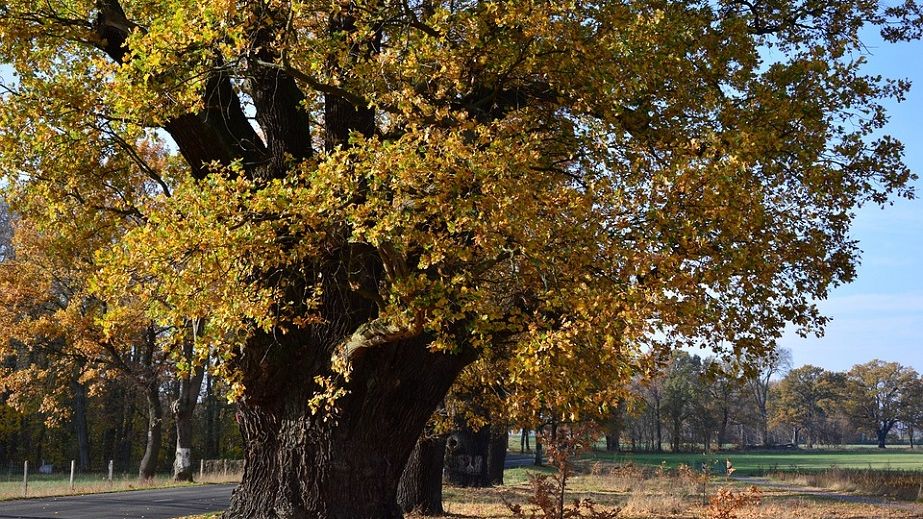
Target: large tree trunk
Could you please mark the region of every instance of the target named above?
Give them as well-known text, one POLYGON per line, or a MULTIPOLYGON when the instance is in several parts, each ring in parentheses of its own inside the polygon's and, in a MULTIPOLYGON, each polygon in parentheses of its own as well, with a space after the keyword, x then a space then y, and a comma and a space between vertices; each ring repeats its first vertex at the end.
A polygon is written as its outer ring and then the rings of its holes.
POLYGON ((407 513, 413 513, 426 516, 443 515, 442 496, 442 482, 446 441, 446 435, 432 435, 425 432, 417 441, 401 476, 397 492, 397 498, 400 508, 407 513))
POLYGON ((144 480, 152 479, 155 476, 159 460, 159 455, 162 438, 163 411, 160 399, 159 387, 155 379, 146 383, 145 396, 148 408, 148 417, 147 440, 145 451, 140 464, 139 471, 139 477, 144 480))
POLYGON ((485 426, 476 431, 467 426, 464 426, 452 432, 447 441, 447 447, 445 463, 445 476, 446 482, 456 486, 469 487, 487 487, 491 485, 488 463, 491 439, 490 426, 485 426))
POLYGON ((78 381, 74 381, 73 385, 74 395, 73 421, 78 447, 78 467, 80 471, 85 472, 89 470, 90 466, 90 452, 89 437, 87 419, 87 391, 86 386, 78 381))
MULTIPOLYGON (((351 371, 349 380, 342 383, 347 392, 334 400, 333 409, 322 409, 314 415, 307 404, 317 389, 300 382, 314 380, 312 374, 324 373, 324 356, 301 340, 288 336, 285 344, 275 344, 281 360, 260 373, 258 367, 248 366, 245 392, 239 401, 238 420, 246 447, 243 479, 233 496, 225 519, 395 519, 403 516, 396 499, 399 481, 407 460, 426 423, 463 367, 473 359, 473 355, 433 353, 427 349, 427 341, 421 338, 366 347, 353 351, 350 357, 351 371), (299 351, 305 358, 293 358, 299 351), (311 361, 321 364, 320 368, 311 365, 311 361)), ((267 366, 276 359, 256 357, 251 360, 267 366)))
POLYGON ((888 432, 888 429, 882 429, 877 429, 876 434, 878 442, 878 448, 882 448, 882 449, 886 448, 886 440, 888 432))
MULTIPOLYGON (((177 400, 173 404, 173 410, 175 423, 176 443, 175 457, 173 467, 173 477, 175 481, 193 481, 192 444, 192 423, 193 415, 200 391, 204 374, 204 367, 198 369, 193 373, 186 373, 179 378, 179 392, 177 400)), ((184 356, 191 369, 195 369, 193 362, 193 350, 195 338, 199 331, 190 329, 192 336, 184 344, 184 356)), ((199 324, 197 322, 192 325, 198 328, 199 324)))

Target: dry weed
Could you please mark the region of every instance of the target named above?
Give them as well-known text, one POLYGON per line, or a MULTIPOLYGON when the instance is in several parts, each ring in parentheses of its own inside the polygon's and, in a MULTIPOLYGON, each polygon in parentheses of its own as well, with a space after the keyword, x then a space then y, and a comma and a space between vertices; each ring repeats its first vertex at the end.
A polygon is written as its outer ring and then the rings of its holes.
POLYGON ((711 519, 737 519, 739 511, 744 508, 760 505, 762 493, 756 486, 752 486, 747 489, 742 491, 736 491, 725 488, 719 488, 717 492, 709 498, 709 505, 707 511, 707 516, 711 519))

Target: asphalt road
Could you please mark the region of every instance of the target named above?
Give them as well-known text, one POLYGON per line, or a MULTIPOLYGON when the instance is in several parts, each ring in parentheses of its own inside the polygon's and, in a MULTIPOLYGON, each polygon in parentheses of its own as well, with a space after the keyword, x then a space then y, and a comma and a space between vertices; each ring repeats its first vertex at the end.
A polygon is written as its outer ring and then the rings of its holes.
MULTIPOLYGON (((235 484, 227 484, 119 492, 113 493, 6 501, 0 502, 0 519, 166 519, 218 511, 227 508, 235 484)), ((532 456, 509 453, 506 460, 506 469, 532 465, 532 456)))
POLYGON ((41 498, 0 502, 0 519, 22 518, 28 519, 165 519, 217 511, 227 507, 234 484, 224 484, 122 492, 50 498, 41 498))

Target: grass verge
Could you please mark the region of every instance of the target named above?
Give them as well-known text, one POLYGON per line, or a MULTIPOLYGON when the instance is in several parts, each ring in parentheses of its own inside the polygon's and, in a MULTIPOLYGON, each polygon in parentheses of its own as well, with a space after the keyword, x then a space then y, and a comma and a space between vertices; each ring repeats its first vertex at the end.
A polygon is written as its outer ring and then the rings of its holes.
MULTIPOLYGON (((188 486, 207 484, 240 482, 240 474, 214 474, 205 476, 194 483, 176 482, 169 476, 158 476, 148 481, 141 481, 136 478, 128 477, 117 478, 110 482, 99 477, 89 476, 82 476, 76 479, 74 489, 70 488, 69 480, 54 476, 30 476, 26 498, 32 498, 117 492, 188 486)), ((23 492, 22 481, 9 478, 7 481, 0 481, 0 501, 23 498, 23 492)))

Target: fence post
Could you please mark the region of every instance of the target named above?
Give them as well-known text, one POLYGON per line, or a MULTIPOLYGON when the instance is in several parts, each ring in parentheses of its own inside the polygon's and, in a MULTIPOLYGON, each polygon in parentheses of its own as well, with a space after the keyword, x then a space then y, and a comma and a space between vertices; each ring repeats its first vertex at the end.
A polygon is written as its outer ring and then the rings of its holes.
POLYGON ((223 472, 225 477, 227 476, 228 472, 227 459, 223 459, 223 472))
POLYGON ((204 474, 205 460, 201 458, 200 463, 200 475, 199 479, 201 483, 204 478, 204 474))
POLYGON ((71 460, 70 471, 70 489, 72 493, 75 489, 75 460, 71 460))
POLYGON ((24 463, 23 482, 23 498, 27 497, 28 481, 28 461, 27 459, 24 463))
POLYGON ((109 460, 108 469, 108 482, 112 484, 113 474, 113 460, 109 460))

